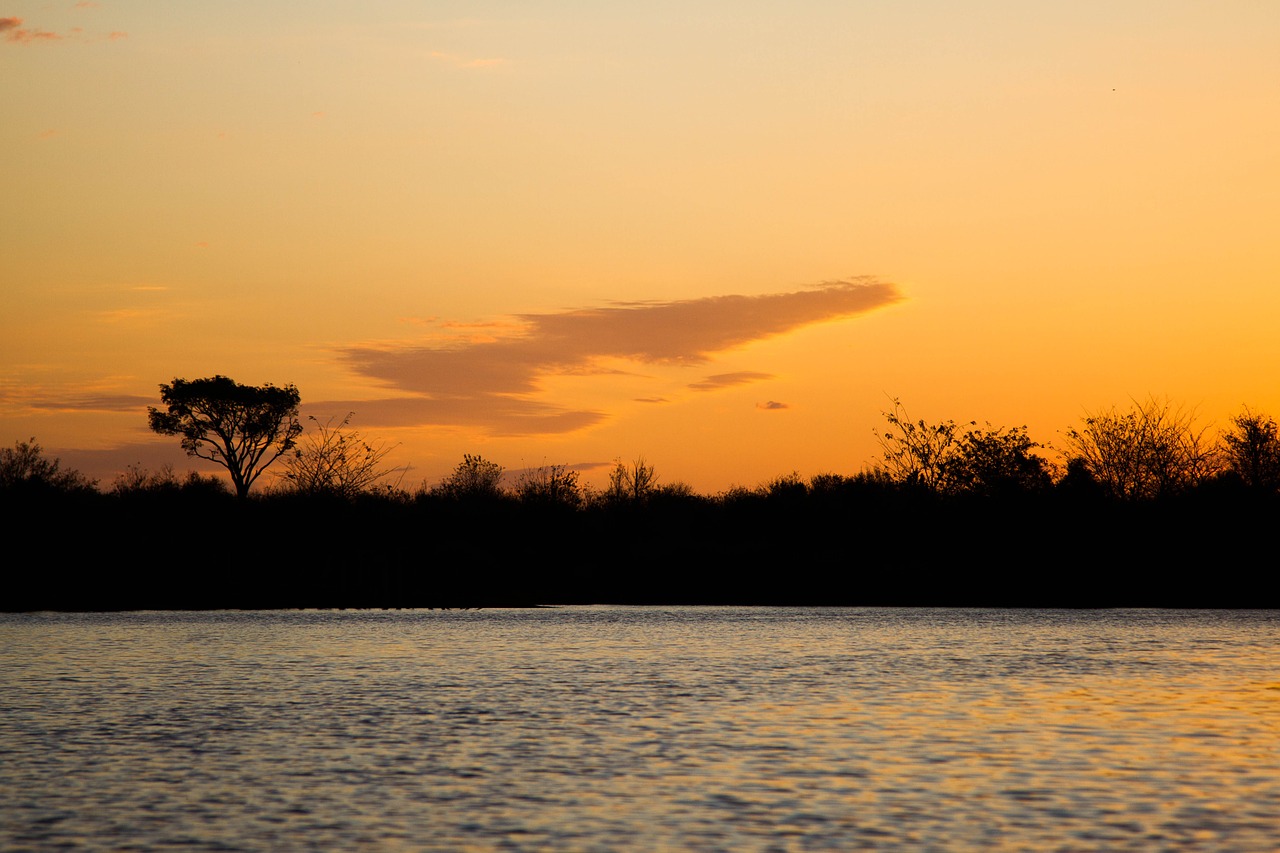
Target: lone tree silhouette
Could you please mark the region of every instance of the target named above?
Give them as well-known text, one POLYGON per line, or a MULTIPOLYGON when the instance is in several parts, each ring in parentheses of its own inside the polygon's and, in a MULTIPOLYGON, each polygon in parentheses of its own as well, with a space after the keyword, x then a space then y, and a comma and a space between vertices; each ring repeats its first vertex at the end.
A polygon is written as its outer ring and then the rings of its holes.
POLYGON ((161 399, 168 411, 148 407, 151 430, 164 435, 181 435, 181 446, 189 455, 213 461, 227 469, 238 497, 245 498, 251 486, 269 465, 293 447, 303 428, 298 420, 299 392, 292 383, 283 387, 241 385, 223 375, 187 381, 176 377, 172 385, 160 385, 161 399))

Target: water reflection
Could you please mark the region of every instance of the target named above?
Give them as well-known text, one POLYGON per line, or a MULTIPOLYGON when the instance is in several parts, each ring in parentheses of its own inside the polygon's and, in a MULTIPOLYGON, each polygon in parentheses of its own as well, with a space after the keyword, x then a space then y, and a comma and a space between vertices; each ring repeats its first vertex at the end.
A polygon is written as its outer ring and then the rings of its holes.
POLYGON ((0 731, 5 757, 3 849, 45 849, 62 844, 213 849, 726 849, 1273 849, 1280 818, 1276 612, 839 610, 568 608, 541 610, 0 616, 4 658, 0 731))

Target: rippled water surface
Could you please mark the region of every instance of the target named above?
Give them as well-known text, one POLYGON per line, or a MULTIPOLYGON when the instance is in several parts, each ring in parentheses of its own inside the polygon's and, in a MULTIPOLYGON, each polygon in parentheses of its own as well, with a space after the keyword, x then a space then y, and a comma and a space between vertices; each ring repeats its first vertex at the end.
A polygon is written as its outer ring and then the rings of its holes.
POLYGON ((1280 839, 1280 611, 1086 611, 573 607, 523 610, 250 612, 0 615, 0 849, 345 850, 1276 850, 1280 839))

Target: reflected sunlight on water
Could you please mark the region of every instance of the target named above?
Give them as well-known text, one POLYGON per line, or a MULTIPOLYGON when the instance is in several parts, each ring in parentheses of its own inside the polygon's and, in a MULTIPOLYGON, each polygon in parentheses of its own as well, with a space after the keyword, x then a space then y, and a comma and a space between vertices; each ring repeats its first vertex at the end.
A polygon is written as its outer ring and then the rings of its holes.
POLYGON ((529 610, 161 613, 0 616, 3 849, 95 848, 459 850, 768 850, 772 849, 1275 850, 1280 822, 1280 686, 1276 676, 1278 612, 573 607, 529 610))

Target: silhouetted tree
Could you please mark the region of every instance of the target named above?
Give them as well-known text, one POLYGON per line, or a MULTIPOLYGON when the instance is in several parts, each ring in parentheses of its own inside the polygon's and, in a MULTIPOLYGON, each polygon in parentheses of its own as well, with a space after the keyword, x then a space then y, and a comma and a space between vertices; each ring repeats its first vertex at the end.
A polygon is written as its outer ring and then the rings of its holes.
POLYGON ((60 460, 47 458, 33 436, 29 441, 16 441, 13 448, 0 448, 0 491, 24 489, 41 489, 70 492, 93 490, 97 482, 75 470, 62 468, 60 460))
POLYGON ((1053 484, 1053 466, 1048 460, 1034 453, 1042 444, 1031 440, 1025 426, 1009 428, 977 425, 975 420, 963 425, 952 420, 932 424, 922 420, 911 421, 899 400, 895 398, 893 410, 883 414, 890 428, 875 433, 883 451, 880 464, 871 472, 871 476, 912 487, 921 487, 938 494, 990 495, 1046 489, 1053 484))
POLYGON ((156 433, 182 436, 181 445, 188 455, 211 460, 227 469, 238 497, 245 498, 251 486, 271 463, 292 448, 303 428, 298 421, 299 391, 292 384, 282 387, 241 385, 223 375, 188 381, 180 378, 159 387, 165 411, 149 406, 149 426, 156 433))
POLYGON ((824 472, 811 477, 808 484, 808 490, 811 494, 829 496, 837 494, 847 488, 850 478, 840 474, 824 472))
POLYGON ((672 496, 691 497, 698 496, 693 486, 687 482, 678 480, 661 484, 657 488, 664 493, 672 496))
POLYGON ((949 460, 954 454, 962 426, 951 420, 929 425, 925 420, 912 421, 898 398, 892 398, 893 410, 882 413, 890 427, 884 431, 873 431, 883 451, 879 471, 894 482, 909 486, 919 486, 934 491, 945 491, 949 460))
POLYGON ((1255 413, 1247 408, 1231 420, 1232 427, 1221 435, 1225 467, 1237 475, 1244 484, 1253 489, 1266 492, 1275 492, 1280 489, 1280 434, 1275 420, 1267 415, 1255 413))
POLYGON ((579 473, 569 469, 562 465, 545 465, 522 472, 516 480, 514 490, 521 503, 576 508, 583 503, 583 494, 579 479, 579 473))
POLYGON ((651 465, 646 463, 643 457, 639 457, 628 466, 619 459, 615 461, 615 465, 610 474, 609 485, 605 494, 606 498, 612 501, 642 502, 650 496, 657 486, 656 469, 651 465))
POLYGON ((763 497, 759 490, 740 485, 734 485, 714 496, 714 501, 721 506, 730 507, 737 507, 747 505, 753 505, 761 501, 763 497))
POLYGON ((805 499, 809 493, 809 487, 796 471, 789 474, 775 477, 763 484, 762 489, 769 499, 775 502, 780 502, 784 501, 795 502, 805 499))
POLYGON ((1209 478, 1219 467, 1216 451, 1206 437, 1206 429, 1196 425, 1194 413, 1151 398, 1141 405, 1135 401, 1130 411, 1122 412, 1114 408, 1085 416, 1082 428, 1072 428, 1065 433, 1068 464, 1073 461, 1112 497, 1130 501, 1151 499, 1181 492, 1209 478))
POLYGON ((1030 439, 1026 427, 994 428, 989 424, 985 427, 969 429, 950 447, 942 462, 944 487, 950 493, 988 496, 1043 491, 1053 484, 1052 468, 1048 460, 1032 452, 1043 445, 1030 439))
POLYGON ((504 468, 477 455, 464 454, 464 458, 450 475, 439 483, 432 492, 444 497, 455 499, 493 498, 501 495, 501 480, 504 468))
POLYGON ((673 481, 656 485, 650 492, 650 497, 659 499, 669 504, 689 504, 702 502, 703 498, 697 494, 693 487, 689 483, 682 481, 673 481))
POLYGON ((350 414, 335 426, 332 419, 322 425, 313 415, 309 419, 316 423, 316 430, 302 438, 283 462, 285 469, 281 476, 291 490, 308 495, 326 495, 348 499, 373 489, 382 480, 399 469, 383 467, 382 461, 392 448, 382 444, 370 444, 357 432, 348 430, 350 414))

